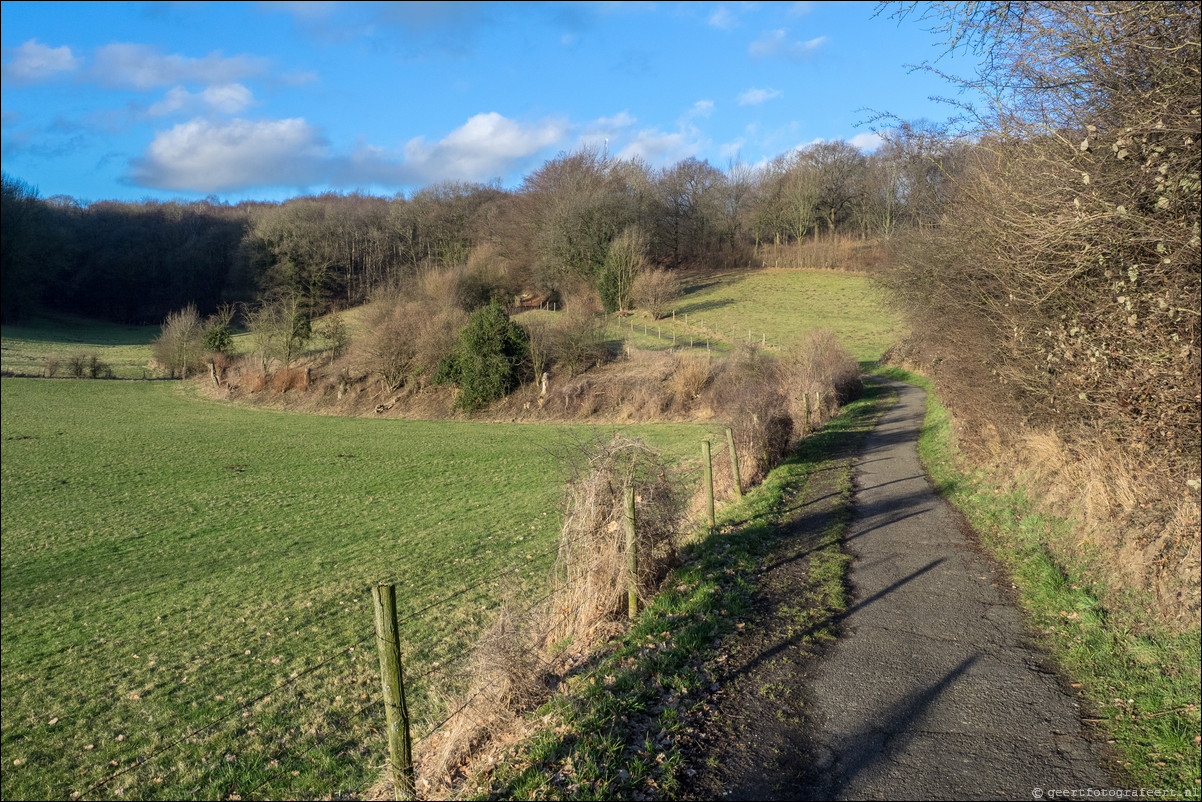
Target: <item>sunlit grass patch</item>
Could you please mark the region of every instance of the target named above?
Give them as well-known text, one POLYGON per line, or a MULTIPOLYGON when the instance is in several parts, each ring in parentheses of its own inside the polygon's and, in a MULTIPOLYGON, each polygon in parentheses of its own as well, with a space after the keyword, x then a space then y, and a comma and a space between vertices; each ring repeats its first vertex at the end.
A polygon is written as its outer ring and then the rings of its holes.
MULTIPOLYGON (((380 709, 363 709, 378 697, 369 585, 385 579, 400 583, 405 657, 418 736, 438 712, 428 703, 425 674, 462 651, 505 593, 533 596, 546 582, 559 526, 560 444, 592 429, 455 422, 390 421, 306 416, 233 407, 200 399, 181 383, 4 380, 1 384, 4 439, 0 489, 3 511, 2 618, 4 798, 66 797, 127 770, 87 796, 96 797, 213 798, 256 791, 258 796, 343 794, 373 780, 383 749, 380 709), (448 594, 482 582, 479 587, 441 606, 448 594)), ((637 433, 677 456, 693 457, 701 426, 637 426, 637 433)))

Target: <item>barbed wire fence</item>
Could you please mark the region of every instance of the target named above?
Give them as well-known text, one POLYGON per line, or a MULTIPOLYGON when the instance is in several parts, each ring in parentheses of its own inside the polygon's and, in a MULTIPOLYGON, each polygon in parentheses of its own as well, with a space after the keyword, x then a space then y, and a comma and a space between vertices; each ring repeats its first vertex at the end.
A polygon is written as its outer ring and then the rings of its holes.
MULTIPOLYGON (((348 799, 383 788, 387 761, 384 715, 387 702, 371 684, 381 681, 374 651, 366 646, 379 633, 365 622, 338 647, 313 656, 310 664, 274 681, 272 663, 246 663, 227 673, 232 661, 249 655, 248 649, 225 649, 197 669, 221 675, 237 701, 203 723, 187 724, 182 715, 158 730, 176 733, 151 750, 132 745, 111 760, 104 775, 68 788, 60 796, 74 800, 121 798, 171 798, 176 795, 238 799, 325 795, 348 799), (357 705, 348 711, 342 697, 318 698, 343 682, 357 689, 357 705), (288 712, 314 707, 302 725, 287 722, 288 712)), ((430 765, 432 749, 444 747, 450 728, 487 728, 489 715, 512 708, 507 690, 480 673, 479 653, 488 618, 504 614, 515 630, 537 626, 549 637, 583 615, 589 599, 566 592, 556 563, 567 547, 581 543, 583 535, 570 538, 559 535, 554 542, 529 550, 504 565, 482 571, 459 586, 402 609, 396 620, 404 654, 404 689, 415 703, 413 748, 418 766, 430 765), (433 639, 417 623, 442 615, 445 626, 433 639)), ((583 651, 556 661, 539 651, 528 655, 540 676, 548 696, 572 676, 587 682, 601 666, 591 664, 584 644, 583 651)), ((370 587, 359 589, 294 623, 295 637, 302 638, 339 616, 362 614, 360 600, 378 586, 405 585, 405 575, 391 575, 370 587)), ((599 556, 577 569, 582 576, 592 575, 607 557, 599 556)), ((423 777, 423 788, 434 787, 446 777, 423 777)), ((447 793, 451 785, 443 781, 439 793, 447 793)))
POLYGON ((678 350, 688 349, 697 351, 703 350, 707 353, 722 353, 741 344, 755 345, 770 351, 780 351, 780 344, 770 340, 766 332, 756 332, 753 327, 744 328, 707 325, 704 318, 694 315, 690 318, 690 313, 678 313, 673 311, 670 316, 654 320, 638 319, 634 316, 615 313, 612 317, 612 322, 622 333, 629 332, 631 336, 639 334, 671 343, 671 347, 678 350))

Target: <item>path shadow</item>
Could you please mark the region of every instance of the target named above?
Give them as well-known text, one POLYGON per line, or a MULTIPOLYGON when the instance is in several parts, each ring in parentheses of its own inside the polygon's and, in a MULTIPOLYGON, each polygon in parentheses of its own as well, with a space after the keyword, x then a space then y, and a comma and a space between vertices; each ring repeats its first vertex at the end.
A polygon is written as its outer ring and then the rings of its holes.
POLYGON ((905 746, 913 734, 921 731, 919 723, 933 703, 962 675, 978 661, 980 655, 973 653, 937 681, 898 700, 878 715, 869 713, 870 719, 863 722, 842 746, 842 752, 835 755, 833 770, 824 778, 827 782, 815 782, 801 797, 809 799, 830 799, 842 796, 855 780, 891 753, 905 746))

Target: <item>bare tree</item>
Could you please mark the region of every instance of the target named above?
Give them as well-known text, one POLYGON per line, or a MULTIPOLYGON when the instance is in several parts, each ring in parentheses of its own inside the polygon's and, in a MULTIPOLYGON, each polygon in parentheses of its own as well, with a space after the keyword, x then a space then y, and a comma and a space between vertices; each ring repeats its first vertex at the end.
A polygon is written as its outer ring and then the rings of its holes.
POLYGON ((680 295, 680 282, 674 274, 664 269, 651 269, 639 273, 634 280, 631 296, 636 305, 649 311, 655 319, 664 318, 671 310, 673 305, 680 295))
POLYGON ((164 321, 160 335, 154 342, 153 351, 156 361, 167 367, 172 376, 186 378, 191 371, 198 369, 204 363, 204 327, 195 305, 189 305, 183 309, 170 313, 164 321))

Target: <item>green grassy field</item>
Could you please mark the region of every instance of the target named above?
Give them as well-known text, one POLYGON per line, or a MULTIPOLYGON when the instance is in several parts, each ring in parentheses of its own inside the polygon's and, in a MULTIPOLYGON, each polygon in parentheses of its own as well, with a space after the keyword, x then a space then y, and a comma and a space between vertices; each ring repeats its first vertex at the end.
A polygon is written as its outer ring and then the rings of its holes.
MULTIPOLYGON (((853 356, 862 361, 876 361, 890 345, 899 339, 904 330, 899 316, 890 309, 884 291, 869 277, 840 271, 780 270, 733 271, 717 275, 688 274, 682 279, 683 291, 674 314, 657 321, 638 309, 631 317, 611 316, 605 332, 608 339, 639 350, 692 349, 705 352, 707 339, 714 354, 727 355, 740 343, 751 342, 775 349, 786 348, 811 331, 824 328, 835 333, 853 356)), ((517 320, 537 319, 553 321, 557 313, 535 310, 523 313, 517 320)))
POLYGON ((74 354, 94 354, 111 367, 116 378, 155 378, 164 374, 146 367, 151 358, 151 344, 160 332, 160 326, 128 326, 80 318, 57 316, 53 318, 30 319, 19 324, 6 324, 0 331, 0 369, 19 375, 43 376, 49 357, 61 363, 56 375, 68 376, 67 361, 74 354))
MULTIPOLYGON (((0 385, 4 443, 2 464, 3 552, 0 576, 3 798, 69 797, 130 798, 327 796, 351 791, 375 779, 383 751, 369 585, 390 578, 401 583, 402 632, 418 737, 442 710, 429 688, 454 681, 458 657, 502 597, 534 600, 545 586, 559 523, 561 452, 591 429, 561 427, 309 417, 207 402, 178 383, 5 380, 0 385)), ((727 352, 749 327, 778 347, 814 328, 831 328, 860 359, 875 359, 892 339, 895 324, 867 278, 839 273, 760 271, 689 283, 675 321, 661 321, 662 336, 611 323, 609 336, 640 349, 671 347, 670 330, 727 352)), ((56 319, 3 327, 3 370, 40 375, 47 356, 94 351, 121 378, 142 378, 158 329, 56 319)), ((707 428, 686 425, 633 427, 672 456, 691 459, 707 428)))
MULTIPOLYGON (((2 392, 2 632, 3 799, 68 797, 119 771, 127 771, 85 798, 327 795, 371 781, 383 750, 380 708, 356 713, 377 697, 369 585, 388 578, 401 582, 401 618, 510 565, 521 568, 402 624, 418 736, 438 707, 424 697, 421 674, 459 654, 498 599, 507 594, 533 599, 545 582, 559 525, 560 447, 588 430, 557 427, 312 417, 232 407, 202 400, 178 383, 106 382, 4 378, 2 392), (186 740, 188 733, 224 716, 221 723, 186 740)), ((675 455, 693 455, 705 430, 694 425, 642 426, 633 430, 675 455)))
POLYGON ((677 323, 687 314, 689 329, 710 333, 731 343, 747 341, 749 329, 752 342, 760 342, 765 334, 769 345, 786 347, 811 330, 828 329, 835 333, 858 360, 876 360, 897 339, 902 329, 900 320, 888 306, 884 293, 870 276, 837 272, 794 270, 758 270, 726 273, 718 276, 693 276, 685 282, 685 291, 675 310, 677 323))

